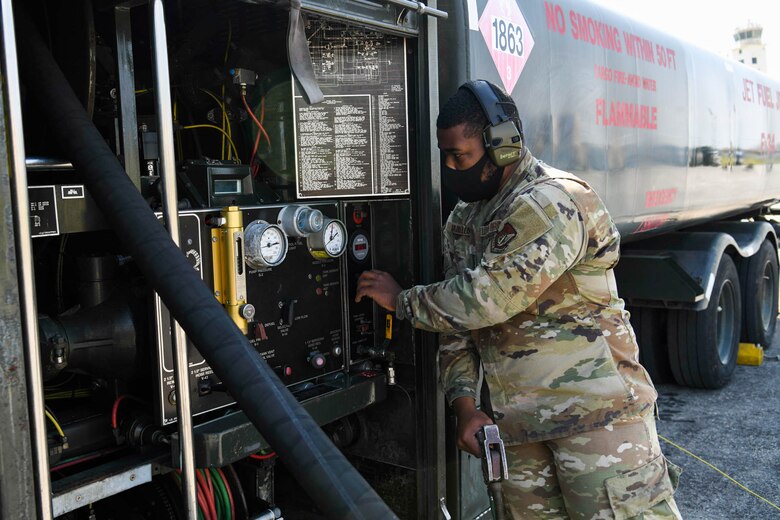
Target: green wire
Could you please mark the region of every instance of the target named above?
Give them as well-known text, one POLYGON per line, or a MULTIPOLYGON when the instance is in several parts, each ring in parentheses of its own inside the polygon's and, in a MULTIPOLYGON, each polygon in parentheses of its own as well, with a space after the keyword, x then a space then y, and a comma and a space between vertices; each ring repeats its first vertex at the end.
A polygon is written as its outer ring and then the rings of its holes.
MULTIPOLYGON (((205 520, 205 518, 202 510, 199 505, 196 504, 197 506, 198 519, 201 520, 205 520)), ((172 472, 172 473, 179 486, 180 489, 181 487, 181 479, 180 475, 176 472, 172 472)), ((182 495, 183 497, 183 492, 182 495)))
MULTIPOLYGON (((218 519, 223 518, 223 509, 222 502, 217 492, 215 492, 213 496, 214 500, 216 514, 218 519)), ((212 482, 212 488, 218 491, 217 487, 213 481, 207 474, 208 469, 204 469, 206 468, 200 470, 203 476, 204 482, 208 483, 210 479, 212 482)))
POLYGON ((217 485, 219 489, 220 493, 220 500, 223 501, 225 506, 224 509, 227 514, 225 518, 229 520, 232 516, 232 510, 230 504, 229 496, 227 491, 226 484, 222 479, 221 475, 214 468, 210 468, 213 477, 212 479, 217 485))

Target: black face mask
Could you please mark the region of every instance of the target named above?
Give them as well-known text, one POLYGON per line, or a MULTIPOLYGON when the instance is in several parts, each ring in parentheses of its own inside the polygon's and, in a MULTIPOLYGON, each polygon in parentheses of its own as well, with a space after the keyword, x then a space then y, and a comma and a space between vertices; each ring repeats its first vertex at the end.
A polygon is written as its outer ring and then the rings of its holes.
POLYGON ((486 152, 481 159, 474 165, 468 169, 462 170, 453 169, 446 166, 443 161, 441 166, 442 176, 441 178, 443 185, 456 194, 459 198, 465 202, 473 202, 481 200, 488 200, 495 196, 499 191, 503 168, 495 168, 488 180, 482 182, 482 175, 489 158, 486 152))

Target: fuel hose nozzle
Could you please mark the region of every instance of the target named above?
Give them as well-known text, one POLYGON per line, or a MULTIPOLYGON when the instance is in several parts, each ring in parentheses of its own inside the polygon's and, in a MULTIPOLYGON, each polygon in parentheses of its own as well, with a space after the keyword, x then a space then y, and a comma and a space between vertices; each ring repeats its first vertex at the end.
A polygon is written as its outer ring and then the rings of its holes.
POLYGON ((503 442, 500 437, 498 426, 494 424, 484 426, 477 432, 476 436, 481 448, 483 476, 488 490, 494 520, 504 520, 505 516, 501 488, 501 482, 508 478, 508 472, 506 454, 503 442))

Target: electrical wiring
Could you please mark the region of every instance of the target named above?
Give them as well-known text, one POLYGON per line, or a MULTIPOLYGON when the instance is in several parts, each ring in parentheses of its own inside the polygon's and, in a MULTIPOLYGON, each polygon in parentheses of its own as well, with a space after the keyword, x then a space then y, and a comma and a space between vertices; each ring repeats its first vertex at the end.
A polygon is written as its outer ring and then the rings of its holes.
POLYGON ((257 460, 267 460, 272 458, 276 456, 276 452, 272 451, 272 452, 265 454, 250 454, 249 457, 250 458, 257 460))
POLYGON ((209 490, 210 486, 206 482, 205 476, 201 470, 196 470, 195 474, 198 482, 202 489, 206 504, 208 513, 206 517, 210 520, 217 520, 216 511, 216 507, 214 501, 213 490, 209 490))
MULTIPOLYGON (((205 504, 204 498, 199 485, 196 480, 196 500, 198 505, 197 510, 198 520, 210 520, 204 512, 208 510, 205 504)), ((176 482, 178 488, 181 492, 181 479, 180 472, 182 472, 178 469, 171 473, 173 477, 176 482)))
POLYGON ((225 105, 215 94, 208 90, 203 88, 198 89, 204 93, 211 97, 217 104, 222 111, 223 113, 223 119, 226 111, 225 105))
POLYGON ((111 424, 113 429, 117 429, 119 424, 118 419, 118 409, 120 404, 126 399, 130 399, 138 402, 143 404, 143 401, 137 397, 129 394, 123 394, 118 396, 114 403, 112 407, 111 424))
POLYGON ((50 468, 50 472, 61 470, 72 466, 100 458, 125 448, 121 447, 114 447, 112 448, 106 449, 96 453, 70 459, 63 460, 57 465, 50 468))
POLYGON ((57 400, 61 399, 82 398, 90 397, 92 394, 91 390, 87 388, 75 388, 70 390, 64 390, 53 392, 49 392, 44 394, 45 400, 57 400))
POLYGON ((205 492, 199 483, 196 484, 197 490, 196 497, 200 511, 205 520, 213 520, 211 516, 210 510, 206 496, 205 492))
POLYGON ((191 129, 204 128, 208 128, 216 130, 220 132, 225 136, 226 136, 234 152, 235 156, 235 160, 240 164, 240 160, 238 154, 235 144, 232 139, 224 130, 219 127, 215 125, 209 124, 197 124, 184 126, 182 128, 187 130, 191 129))
POLYGON ((245 108, 256 125, 263 134, 269 146, 271 145, 270 139, 262 123, 258 119, 250 107, 246 99, 245 93, 241 95, 243 105, 244 103, 245 108))
POLYGON ((227 475, 231 481, 232 487, 236 494, 238 499, 236 504, 241 506, 241 511, 242 515, 237 520, 249 520, 249 512, 245 494, 240 480, 236 471, 232 465, 228 465, 225 467, 227 475))
POLYGON ((66 438, 66 436, 58 421, 56 420, 54 416, 49 410, 45 410, 45 414, 46 416, 54 426, 61 438, 66 438))
MULTIPOLYGON (((223 66, 226 66, 232 41, 232 22, 228 17, 228 34, 224 57, 223 60, 223 66)), ((232 131, 228 115, 224 103, 222 106, 222 120, 223 130, 227 124, 228 134, 232 139, 232 131)), ((221 158, 224 159, 225 149, 225 140, 223 136, 221 150, 221 158)), ((223 83, 221 90, 222 99, 225 100, 225 88, 223 83)), ((228 151, 228 160, 230 154, 228 151)))
MULTIPOLYGON (((256 177, 258 172, 259 167, 256 161, 256 155, 259 148, 260 139, 263 132, 262 133, 259 128, 254 142, 254 146, 250 158, 250 165, 252 172, 253 176, 256 177)), ((264 123, 265 101, 265 97, 261 97, 261 113, 259 121, 261 125, 264 123)), ((268 141, 270 146, 270 139, 269 141, 268 141)))
POLYGON ((225 517, 231 520, 235 520, 234 505, 227 481, 219 468, 210 468, 214 482, 220 494, 221 499, 223 502, 223 511, 225 511, 225 517))
MULTIPOLYGON (((221 111, 222 115, 221 122, 223 131, 226 131, 226 122, 227 124, 227 130, 226 135, 223 135, 222 140, 222 146, 220 158, 223 159, 225 158, 224 146, 226 137, 232 138, 232 131, 231 126, 229 123, 229 118, 224 101, 219 99, 215 94, 208 90, 203 88, 198 89, 212 98, 217 104, 221 111)), ((224 100, 224 87, 222 87, 222 95, 224 100)))
POLYGON ((229 519, 231 515, 226 491, 219 475, 215 472, 214 468, 209 468, 208 472, 214 487, 214 491, 218 512, 218 518, 223 519, 229 519))
POLYGON ((227 496, 231 514, 231 520, 236 520, 236 512, 234 499, 232 491, 226 475, 221 468, 216 468, 216 470, 223 482, 227 496))
POLYGON ((115 429, 118 427, 118 423, 117 416, 118 410, 120 403, 128 397, 127 393, 118 397, 114 402, 112 407, 111 422, 112 428, 115 429))
MULTIPOLYGON (((227 137, 232 139, 232 128, 229 122, 229 118, 224 101, 219 99, 215 94, 208 90, 203 88, 198 89, 212 98, 216 102, 222 113, 222 129, 225 130, 227 125, 227 137)), ((222 142, 221 159, 224 159, 224 147, 226 135, 222 135, 222 142)), ((224 99, 224 86, 222 92, 224 99)))
POLYGON ((224 496, 221 492, 217 483, 213 476, 210 468, 202 470, 209 486, 214 501, 216 518, 221 519, 225 518, 224 496))
POLYGON ((209 492, 213 515, 216 520, 220 519, 222 515, 218 512, 217 507, 218 503, 217 496, 215 492, 214 484, 212 480, 211 473, 204 469, 202 472, 206 480, 208 486, 209 492))
POLYGON ((254 145, 250 159, 250 167, 252 171, 253 176, 257 176, 258 170, 259 169, 258 164, 255 160, 261 136, 262 135, 260 131, 258 131, 255 140, 254 145))

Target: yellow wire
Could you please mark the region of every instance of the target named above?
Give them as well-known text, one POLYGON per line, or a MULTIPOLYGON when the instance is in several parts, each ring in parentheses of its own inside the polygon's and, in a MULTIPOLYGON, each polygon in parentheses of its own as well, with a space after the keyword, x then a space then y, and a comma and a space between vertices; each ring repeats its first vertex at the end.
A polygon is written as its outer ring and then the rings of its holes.
POLYGON ((209 124, 196 124, 181 127, 184 129, 209 128, 216 130, 222 133, 228 140, 230 144, 235 155, 236 160, 240 165, 240 160, 238 154, 236 146, 231 137, 221 128, 215 125, 209 124))
MULTIPOLYGON (((230 128, 229 122, 226 126, 226 120, 228 117, 226 111, 224 103, 221 110, 223 110, 222 115, 222 121, 221 119, 223 132, 229 138, 231 137, 229 133, 224 132, 227 125, 229 132, 229 126, 230 128)), ((221 159, 225 160, 225 139, 223 136, 222 143, 221 159)), ((221 93, 223 100, 225 95, 225 89, 224 84, 221 88, 221 93)), ((230 150, 228 147, 228 159, 230 156, 230 150)))
MULTIPOLYGON (((227 114, 225 105, 216 95, 209 91, 203 88, 199 88, 202 92, 210 96, 218 105, 222 112, 222 130, 224 131, 226 126, 226 122, 228 122, 227 127, 227 134, 228 138, 232 138, 232 130, 229 124, 229 118, 227 114)), ((221 159, 225 159, 224 153, 225 137, 223 136, 222 140, 221 159)), ((222 93, 224 98, 224 85, 222 88, 222 93)))
MULTIPOLYGON (((228 35, 224 58, 223 61, 223 66, 226 65, 229 54, 230 47, 232 40, 232 22, 228 17, 228 35)), ((228 137, 232 138, 232 129, 229 118, 224 105, 223 106, 223 129, 227 126, 228 137)), ((225 88, 223 83, 221 91, 223 101, 225 97, 225 88)), ((222 146, 224 151, 224 140, 223 138, 222 146)), ((228 150, 228 159, 230 159, 230 153, 228 150)))
POLYGON ((53 416, 48 410, 45 410, 45 414, 48 419, 52 422, 60 437, 66 437, 64 433, 64 432, 59 424, 53 416))
POLYGON ((206 94, 212 98, 224 112, 225 109, 224 104, 215 94, 208 90, 200 87, 200 91, 206 94))
POLYGON ((67 390, 58 391, 58 392, 45 393, 45 399, 48 400, 57 399, 76 398, 87 397, 91 395, 90 389, 78 389, 73 391, 67 390))
POLYGON ((707 461, 660 435, 658 435, 659 438, 674 447, 711 468, 726 478, 745 491, 765 502, 774 508, 780 511, 780 506, 772 502, 760 495, 754 492, 715 466, 707 461))

